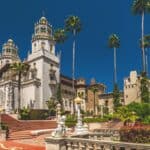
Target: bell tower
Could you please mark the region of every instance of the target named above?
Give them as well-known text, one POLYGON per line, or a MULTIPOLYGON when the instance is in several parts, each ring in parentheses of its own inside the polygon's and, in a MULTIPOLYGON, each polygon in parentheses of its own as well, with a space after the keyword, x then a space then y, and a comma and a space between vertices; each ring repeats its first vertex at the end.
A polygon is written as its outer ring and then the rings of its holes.
POLYGON ((35 100, 36 104, 36 108, 41 109, 45 109, 47 108, 47 104, 46 103, 51 97, 55 97, 56 95, 56 91, 57 85, 60 81, 59 77, 60 77, 60 64, 59 56, 56 55, 55 48, 55 41, 52 32, 52 27, 49 23, 45 17, 41 17, 37 23, 35 23, 34 30, 34 32, 32 36, 32 47, 31 54, 28 55, 27 63, 31 66, 31 69, 34 69, 34 66, 36 66, 36 80, 37 78, 40 83, 39 86, 35 91, 34 89, 34 96, 31 97, 32 96, 28 95, 29 97, 25 96, 27 101, 34 100, 35 100))
POLYGON ((45 17, 41 17, 39 21, 36 24, 35 22, 34 33, 32 37, 32 53, 37 53, 39 51, 44 51, 49 53, 55 55, 55 42, 53 38, 52 31, 52 26, 50 25, 45 17))

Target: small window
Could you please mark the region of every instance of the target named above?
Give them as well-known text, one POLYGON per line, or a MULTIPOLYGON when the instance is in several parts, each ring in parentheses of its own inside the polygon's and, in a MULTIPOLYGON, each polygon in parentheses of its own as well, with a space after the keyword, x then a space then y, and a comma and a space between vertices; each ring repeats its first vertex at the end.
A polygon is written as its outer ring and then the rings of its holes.
POLYGON ((45 27, 41 27, 41 32, 44 33, 46 32, 46 28, 45 27))
POLYGON ((9 60, 6 60, 6 63, 9 63, 9 60))
POLYGON ((126 95, 126 98, 128 98, 128 95, 126 95))
POLYGON ((50 76, 50 80, 52 81, 56 79, 55 78, 52 74, 52 76, 50 76))
POLYGON ((48 33, 51 34, 51 31, 48 27, 48 33))
POLYGON ((37 28, 35 32, 38 33, 39 32, 39 28, 37 28))
POLYGON ((50 47, 50 51, 52 54, 53 49, 53 45, 51 43, 50 47))
POLYGON ((11 50, 10 49, 6 49, 6 52, 10 53, 11 50))
POLYGON ((124 147, 120 147, 120 150, 125 150, 125 148, 124 147))
POLYGON ((108 106, 108 101, 105 101, 105 106, 108 106))

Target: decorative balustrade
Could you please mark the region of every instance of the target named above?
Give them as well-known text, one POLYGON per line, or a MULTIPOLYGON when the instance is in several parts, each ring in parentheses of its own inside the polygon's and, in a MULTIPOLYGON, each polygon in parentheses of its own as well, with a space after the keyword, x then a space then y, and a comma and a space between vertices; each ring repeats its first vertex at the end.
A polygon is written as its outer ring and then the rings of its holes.
POLYGON ((148 150, 150 149, 150 145, 133 143, 116 142, 112 141, 102 141, 98 140, 84 139, 74 138, 76 139, 67 139, 66 142, 66 150, 148 150))
POLYGON ((51 150, 52 147, 53 149, 54 150, 150 150, 150 144, 145 144, 133 143, 129 143, 117 141, 103 140, 102 139, 100 140, 97 136, 93 134, 94 135, 89 135, 90 137, 90 139, 86 138, 85 140, 84 135, 80 136, 79 138, 75 137, 65 138, 61 138, 55 139, 50 137, 45 139, 46 143, 46 150, 51 150))

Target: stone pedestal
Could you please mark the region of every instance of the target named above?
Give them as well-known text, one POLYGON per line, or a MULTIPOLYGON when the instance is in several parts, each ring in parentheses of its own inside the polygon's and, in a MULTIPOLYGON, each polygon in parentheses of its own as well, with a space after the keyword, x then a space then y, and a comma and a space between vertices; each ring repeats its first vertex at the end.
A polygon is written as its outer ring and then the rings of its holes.
POLYGON ((6 130, 0 130, 0 141, 6 141, 6 130))
POLYGON ((66 150, 66 146, 64 138, 57 138, 47 137, 46 139, 45 137, 46 146, 46 150, 66 150))

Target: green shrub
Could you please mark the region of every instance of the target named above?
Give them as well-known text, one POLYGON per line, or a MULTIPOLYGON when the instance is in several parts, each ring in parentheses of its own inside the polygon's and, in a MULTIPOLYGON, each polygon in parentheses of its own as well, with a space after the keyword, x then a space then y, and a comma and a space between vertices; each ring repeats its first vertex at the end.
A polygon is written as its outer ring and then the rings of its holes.
POLYGON ((146 117, 145 117, 143 121, 143 125, 144 124, 150 125, 150 115, 146 117))
POLYGON ((1 129, 4 130, 6 130, 6 138, 8 138, 9 133, 9 129, 7 125, 3 123, 0 124, 1 125, 1 129))
POLYGON ((125 127, 121 128, 120 133, 120 140, 126 142, 141 143, 150 143, 150 126, 135 126, 133 127, 125 127))
POLYGON ((29 120, 30 118, 30 109, 28 108, 22 107, 24 108, 19 111, 21 121, 22 120, 29 120))
POLYGON ((138 103, 135 102, 131 103, 127 106, 130 112, 131 111, 132 111, 136 113, 140 121, 147 124, 149 123, 150 125, 150 121, 148 121, 150 117, 149 118, 150 114, 150 103, 138 103))
POLYGON ((84 117, 83 122, 88 123, 92 123, 101 122, 105 122, 109 120, 108 118, 85 118, 84 117))
POLYGON ((65 122, 65 125, 70 128, 75 126, 77 122, 77 118, 73 115, 67 115, 65 122))
POLYGON ((30 110, 30 115, 29 113, 30 117, 30 120, 44 120, 48 118, 49 116, 49 111, 47 110, 37 109, 33 109, 35 110, 30 110))
POLYGON ((30 110, 32 109, 26 108, 24 106, 24 108, 20 110, 20 114, 21 120, 44 120, 48 118, 49 116, 49 111, 47 110, 36 109, 30 110))

